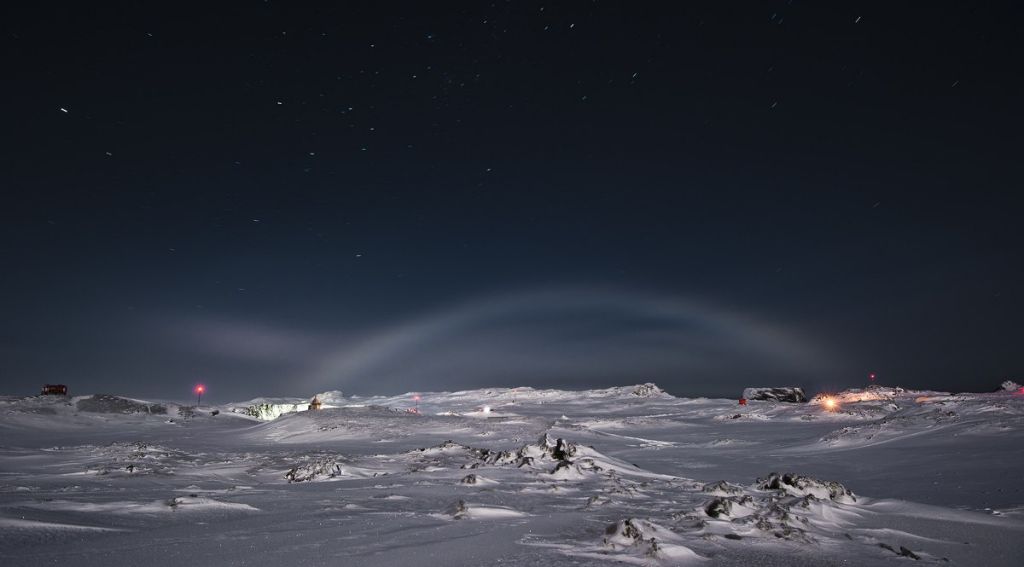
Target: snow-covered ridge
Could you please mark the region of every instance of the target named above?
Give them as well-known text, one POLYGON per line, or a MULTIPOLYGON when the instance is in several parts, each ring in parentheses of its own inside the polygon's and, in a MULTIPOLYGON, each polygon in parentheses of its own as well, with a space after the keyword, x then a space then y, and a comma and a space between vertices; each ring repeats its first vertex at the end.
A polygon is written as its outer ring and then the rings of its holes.
POLYGON ((228 404, 229 411, 265 421, 273 420, 285 414, 309 410, 309 402, 315 397, 323 404, 322 409, 371 406, 392 407, 404 409, 418 409, 421 405, 431 413, 447 412, 455 414, 477 411, 485 406, 489 409, 508 406, 520 401, 537 403, 603 399, 611 400, 676 399, 655 384, 645 383, 637 385, 578 391, 553 389, 537 389, 529 387, 511 388, 485 388, 448 392, 410 392, 395 396, 356 396, 346 397, 339 391, 324 392, 305 398, 261 398, 228 404))
POLYGON ((595 400, 675 400, 652 382, 637 385, 578 391, 568 390, 523 388, 486 388, 449 392, 410 392, 395 396, 346 396, 338 390, 315 393, 305 397, 260 397, 238 402, 215 404, 204 403, 200 408, 187 404, 171 402, 157 402, 106 394, 86 395, 73 397, 57 396, 8 397, 0 399, 0 409, 24 414, 53 415, 97 414, 166 416, 169 420, 187 419, 196 415, 227 414, 259 421, 273 421, 285 415, 308 411, 314 398, 321 403, 321 409, 352 408, 373 406, 450 415, 477 415, 481 417, 502 417, 501 411, 514 407, 516 403, 589 403, 595 400))

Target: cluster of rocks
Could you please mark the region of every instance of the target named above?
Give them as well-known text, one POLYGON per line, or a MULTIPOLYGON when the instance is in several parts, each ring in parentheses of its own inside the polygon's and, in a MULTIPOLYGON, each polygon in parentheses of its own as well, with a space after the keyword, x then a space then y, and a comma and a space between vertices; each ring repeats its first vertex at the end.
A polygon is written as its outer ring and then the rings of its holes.
POLYGON ((292 468, 284 475, 289 483, 298 482, 311 481, 323 478, 333 478, 343 474, 342 464, 334 458, 328 457, 320 457, 292 468))
POLYGON ((150 474, 167 475, 174 474, 175 466, 195 464, 196 458, 185 452, 139 442, 115 442, 103 448, 101 452, 110 458, 110 461, 101 465, 90 467, 97 475, 123 474, 138 475, 150 474))
POLYGON ((757 479, 757 487, 762 490, 780 490, 788 493, 802 496, 809 495, 819 498, 842 502, 856 502, 856 496, 839 482, 817 479, 812 477, 788 473, 771 472, 767 477, 757 479))
POLYGON ((553 439, 545 433, 536 443, 524 445, 514 450, 497 451, 483 448, 475 448, 450 441, 428 448, 420 448, 409 453, 413 456, 422 455, 430 460, 431 465, 438 465, 445 454, 454 459, 464 459, 459 468, 471 470, 492 466, 502 467, 511 466, 518 468, 541 469, 558 478, 567 478, 603 470, 592 457, 583 455, 580 446, 561 438, 553 439))
POLYGON ((849 503, 857 501, 855 495, 840 483, 791 473, 773 473, 758 479, 753 487, 757 492, 750 493, 742 487, 722 481, 706 484, 701 491, 718 495, 705 504, 702 511, 709 518, 728 521, 736 525, 753 527, 762 533, 776 538, 806 542, 813 541, 809 516, 813 505, 832 502, 849 503))
POLYGON ((474 469, 484 466, 507 466, 541 468, 554 466, 547 471, 551 474, 563 478, 603 470, 592 458, 579 456, 580 446, 561 438, 553 439, 545 433, 536 444, 527 444, 514 451, 492 451, 485 449, 477 450, 480 460, 461 466, 465 469, 474 469))
POLYGON ((654 383, 645 383, 635 386, 631 394, 637 397, 658 397, 663 395, 666 393, 654 383))
POLYGON ((607 526, 602 541, 603 545, 613 551, 628 549, 638 551, 646 557, 657 558, 662 556, 662 547, 657 537, 659 533, 666 530, 648 521, 635 518, 627 518, 607 526))
POLYGON ((799 403, 803 403, 809 401, 802 388, 796 387, 772 387, 770 388, 746 388, 743 392, 742 397, 747 400, 758 401, 769 401, 799 403))

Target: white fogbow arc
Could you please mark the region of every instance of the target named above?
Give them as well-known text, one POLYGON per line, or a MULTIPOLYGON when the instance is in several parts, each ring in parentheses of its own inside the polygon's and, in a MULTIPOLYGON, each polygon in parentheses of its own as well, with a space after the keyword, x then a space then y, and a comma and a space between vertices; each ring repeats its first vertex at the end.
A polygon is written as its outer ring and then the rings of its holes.
POLYGON ((511 317, 577 313, 601 313, 677 325, 699 325, 709 333, 728 338, 741 348, 770 360, 802 368, 825 368, 830 357, 819 347, 781 327, 704 302, 673 296, 632 292, 563 288, 559 289, 505 294, 478 299, 379 330, 322 358, 309 380, 311 386, 344 386, 347 380, 373 379, 383 367, 409 357, 422 356, 421 351, 496 325, 511 317))

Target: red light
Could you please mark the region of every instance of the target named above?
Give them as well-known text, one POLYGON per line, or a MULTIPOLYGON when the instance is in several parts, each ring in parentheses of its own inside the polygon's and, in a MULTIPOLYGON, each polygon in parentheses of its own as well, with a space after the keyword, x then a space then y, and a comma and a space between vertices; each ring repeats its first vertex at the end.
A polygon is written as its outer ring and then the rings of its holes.
POLYGON ((873 381, 876 377, 876 374, 874 373, 870 373, 869 375, 869 379, 873 381))
POLYGON ((420 401, 421 399, 422 398, 418 395, 414 395, 413 398, 416 401, 420 401))
POLYGON ((195 387, 195 391, 200 394, 204 392, 205 390, 205 386, 200 384, 195 387))

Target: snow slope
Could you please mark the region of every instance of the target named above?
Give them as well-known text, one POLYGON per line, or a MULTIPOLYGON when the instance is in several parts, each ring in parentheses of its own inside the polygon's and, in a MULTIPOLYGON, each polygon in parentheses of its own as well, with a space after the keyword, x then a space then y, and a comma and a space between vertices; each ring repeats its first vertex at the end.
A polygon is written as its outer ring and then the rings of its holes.
POLYGON ((4 565, 249 565, 558 565, 616 563, 647 565, 889 565, 900 562, 970 565, 1020 565, 1024 556, 1024 395, 1019 391, 956 395, 878 387, 837 393, 834 412, 819 397, 805 404, 673 398, 651 384, 582 392, 509 388, 365 398, 319 393, 326 409, 310 412, 302 408, 313 396, 199 407, 113 397, 0 398, 0 552, 4 565), (261 404, 280 408, 254 416, 232 410, 261 404))

